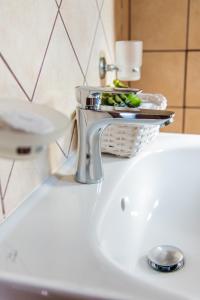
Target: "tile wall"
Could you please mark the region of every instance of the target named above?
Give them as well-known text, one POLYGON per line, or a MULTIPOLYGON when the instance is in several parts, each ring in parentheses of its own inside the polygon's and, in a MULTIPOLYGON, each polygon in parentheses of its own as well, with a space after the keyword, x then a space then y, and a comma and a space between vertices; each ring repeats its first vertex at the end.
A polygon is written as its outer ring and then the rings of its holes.
MULTIPOLYGON (((114 53, 113 49, 115 37, 114 28, 114 0, 10 0, 1 0, 0 5, 0 101, 5 101, 9 98, 14 98, 35 103, 44 103, 66 114, 66 121, 68 125, 68 129, 64 137, 52 144, 47 153, 32 161, 16 161, 0 159, 0 221, 6 218, 50 173, 52 169, 56 170, 70 155, 73 148, 74 124, 71 119, 76 103, 74 90, 75 86, 84 84, 93 85, 99 85, 98 66, 99 56, 104 53, 109 63, 113 62, 114 53)), ((107 79, 108 84, 112 79, 111 77, 107 79)))
MULTIPOLYGON (((175 123, 165 128, 165 131, 193 133, 200 133, 200 36, 199 32, 200 24, 200 0, 131 0, 127 1, 126 9, 123 7, 125 2, 118 0, 121 9, 125 12, 128 6, 127 18, 123 19, 124 24, 121 28, 129 28, 129 34, 128 39, 138 39, 144 41, 144 58, 142 70, 142 80, 135 82, 131 85, 144 89, 145 91, 163 93, 168 99, 168 107, 176 112, 176 119, 175 123)), ((120 39, 127 38, 127 34, 126 30, 121 30, 116 38, 120 39)))

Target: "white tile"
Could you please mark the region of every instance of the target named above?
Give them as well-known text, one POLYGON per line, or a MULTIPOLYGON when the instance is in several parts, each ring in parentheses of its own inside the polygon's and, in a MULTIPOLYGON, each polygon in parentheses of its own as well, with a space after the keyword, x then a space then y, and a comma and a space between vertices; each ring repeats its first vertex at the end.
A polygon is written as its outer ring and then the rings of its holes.
POLYGON ((102 7, 102 3, 103 5, 104 0, 96 0, 97 4, 100 10, 102 7))
POLYGON ((80 61, 84 73, 86 69, 94 36, 97 22, 99 17, 99 13, 98 8, 94 0, 63 0, 61 8, 61 12, 64 20, 71 39, 75 50, 80 61))
POLYGON ((0 183, 1 187, 0 204, 0 223, 3 219, 3 210, 5 214, 5 198, 10 181, 10 179, 12 176, 12 172, 14 168, 14 161, 2 159, 0 159, 0 183))
MULTIPOLYGON (((1 94, 0 97, 0 101, 5 101, 8 99, 16 99, 27 102, 28 101, 26 97, 18 85, 16 81, 10 73, 4 63, 0 60, 0 90, 1 94)), ((0 178, 2 190, 2 194, 4 195, 9 176, 13 163, 13 161, 11 160, 4 159, 0 159, 0 178)), ((23 180, 23 176, 19 176, 16 181, 20 181, 23 180)), ((2 215, 2 211, 0 207, 0 222, 2 215)), ((13 192, 13 198, 15 197, 14 190, 13 192)), ((12 179, 12 174, 11 177, 12 179)))
POLYGON ((60 6, 61 0, 54 0, 56 1, 58 6, 60 6))
POLYGON ((19 0, 15 1, 11 0, 1 0, 0 7, 0 29, 1 51, 29 95, 32 94, 39 70, 45 51, 50 34, 57 11, 57 6, 55 1, 43 0, 19 0))
POLYGON ((0 223, 4 221, 5 219, 5 217, 3 215, 1 205, 0 208, 0 223))
POLYGON ((114 55, 114 50, 115 42, 114 44, 115 38, 115 33, 114 14, 114 0, 104 0, 102 9, 101 14, 101 18, 103 25, 104 32, 106 40, 108 47, 108 53, 110 57, 114 64, 115 53, 114 55))
POLYGON ((11 160, 4 159, 0 159, 0 178, 2 193, 2 195, 4 195, 6 188, 7 183, 9 178, 10 173, 13 166, 13 161, 11 160))
POLYGON ((49 160, 52 172, 56 172, 59 168, 64 162, 68 157, 68 155, 71 139, 72 138, 73 124, 70 122, 66 131, 63 137, 60 138, 57 142, 58 143, 53 143, 49 148, 49 160), (58 145, 59 143, 59 147, 58 145))
POLYGON ((1 59, 0 60, 0 101, 2 101, 8 99, 14 99, 28 101, 27 97, 25 95, 19 86, 16 81, 11 74, 8 69, 5 65, 1 59))
MULTIPOLYGON (((46 58, 45 62, 38 85, 35 95, 35 99, 34 102, 46 104, 58 110, 66 115, 66 121, 68 124, 68 128, 64 137, 59 140, 59 142, 65 154, 67 154, 70 142, 72 126, 71 117, 77 105, 75 91, 75 87, 83 84, 84 79, 72 48, 60 19, 58 18, 46 58)), ((63 155, 56 145, 51 146, 51 162, 53 165, 54 170, 58 164, 59 165, 61 160, 63 160, 63 155)))
POLYGON ((42 71, 40 79, 36 90, 34 102, 46 104, 58 110, 66 115, 66 121, 70 122, 70 117, 76 106, 75 87, 82 84, 84 79, 78 64, 72 48, 70 43, 65 32, 63 25, 60 19, 58 19, 55 28, 46 58, 42 71))
MULTIPOLYGON (((65 134, 58 141, 65 155, 54 142, 42 156, 32 161, 16 161, 10 179, 5 198, 5 204, 7 215, 15 209, 41 182, 65 160, 68 153, 73 126, 71 116, 77 104, 75 96, 75 86, 83 84, 84 78, 59 15, 58 17, 43 67, 35 93, 34 102, 49 105, 65 114, 68 128, 65 134)), ((60 0, 47 0, 2 0, 0 4, 0 50, 27 93, 31 97, 46 46, 55 18, 60 0)), ((101 21, 98 25, 99 8, 103 2, 102 0, 63 0, 61 11, 75 50, 84 72, 86 71, 91 50, 92 43, 94 42, 92 53, 87 75, 88 83, 92 85, 99 85, 98 64, 99 57, 102 51, 106 54, 108 62, 112 62, 108 48, 112 48, 113 30, 112 26, 109 22, 109 14, 113 18, 111 10, 112 4, 105 0, 105 6, 102 12, 102 19, 105 29, 104 33, 101 21), (108 44, 105 38, 105 31, 107 37, 108 44), (94 35, 97 27, 96 38, 94 35)), ((16 98, 22 101, 28 101, 26 96, 0 58, 0 100, 10 98, 16 98)), ((0 178, 3 192, 5 190, 11 167, 12 161, 0 159, 0 178)), ((0 204, 0 222, 2 219, 2 213, 0 204)), ((109 74, 110 83, 114 74, 109 74)))
POLYGON ((7 216, 16 209, 35 188, 40 185, 43 180, 48 176, 50 171, 49 167, 48 158, 45 152, 36 159, 29 161, 16 161, 13 170, 7 190, 6 195, 4 200, 6 213, 7 216))
POLYGON ((95 40, 91 58, 89 65, 88 71, 86 75, 86 77, 88 85, 98 86, 101 85, 111 84, 113 80, 115 77, 115 73, 113 72, 108 72, 105 80, 101 81, 99 77, 99 59, 101 56, 105 56, 107 61, 107 63, 112 63, 112 60, 110 58, 109 52, 101 22, 99 22, 99 23, 95 40))

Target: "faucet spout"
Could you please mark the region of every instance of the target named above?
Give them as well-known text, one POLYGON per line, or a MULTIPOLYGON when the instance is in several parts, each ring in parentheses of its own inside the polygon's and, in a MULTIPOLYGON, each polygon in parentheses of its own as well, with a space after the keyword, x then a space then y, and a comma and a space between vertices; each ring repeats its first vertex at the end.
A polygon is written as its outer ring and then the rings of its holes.
POLYGON ((169 111, 157 110, 137 109, 121 108, 102 106, 100 110, 77 107, 78 133, 78 160, 77 171, 75 175, 75 180, 82 183, 96 183, 100 182, 103 178, 102 162, 101 155, 101 136, 103 132, 106 127, 112 124, 125 124, 154 125, 165 126, 173 122, 174 112, 169 111))

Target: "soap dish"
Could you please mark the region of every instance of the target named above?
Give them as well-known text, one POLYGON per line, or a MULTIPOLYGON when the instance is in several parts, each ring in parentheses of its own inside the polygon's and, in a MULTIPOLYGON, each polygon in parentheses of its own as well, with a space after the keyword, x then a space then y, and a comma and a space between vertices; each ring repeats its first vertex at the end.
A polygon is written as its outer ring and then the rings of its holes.
POLYGON ((67 125, 67 121, 65 115, 49 107, 44 105, 35 104, 17 100, 0 99, 0 156, 5 158, 20 159, 30 159, 41 153, 50 143, 55 141, 65 132, 67 125))

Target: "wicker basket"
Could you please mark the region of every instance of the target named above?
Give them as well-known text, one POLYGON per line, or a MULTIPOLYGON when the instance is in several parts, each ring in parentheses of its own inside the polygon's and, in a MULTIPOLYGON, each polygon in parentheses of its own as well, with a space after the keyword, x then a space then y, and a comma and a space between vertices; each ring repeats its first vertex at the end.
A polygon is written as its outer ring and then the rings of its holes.
MULTIPOLYGON (((133 157, 143 149, 145 145, 152 141, 159 133, 159 125, 135 125, 129 124, 127 125, 111 125, 104 130, 102 138, 101 148, 102 152, 112 154, 123 157, 133 157)), ((162 95, 158 94, 148 94, 142 93, 139 95, 142 100, 142 108, 160 109, 164 110, 167 106, 167 102, 166 98, 162 95)))

